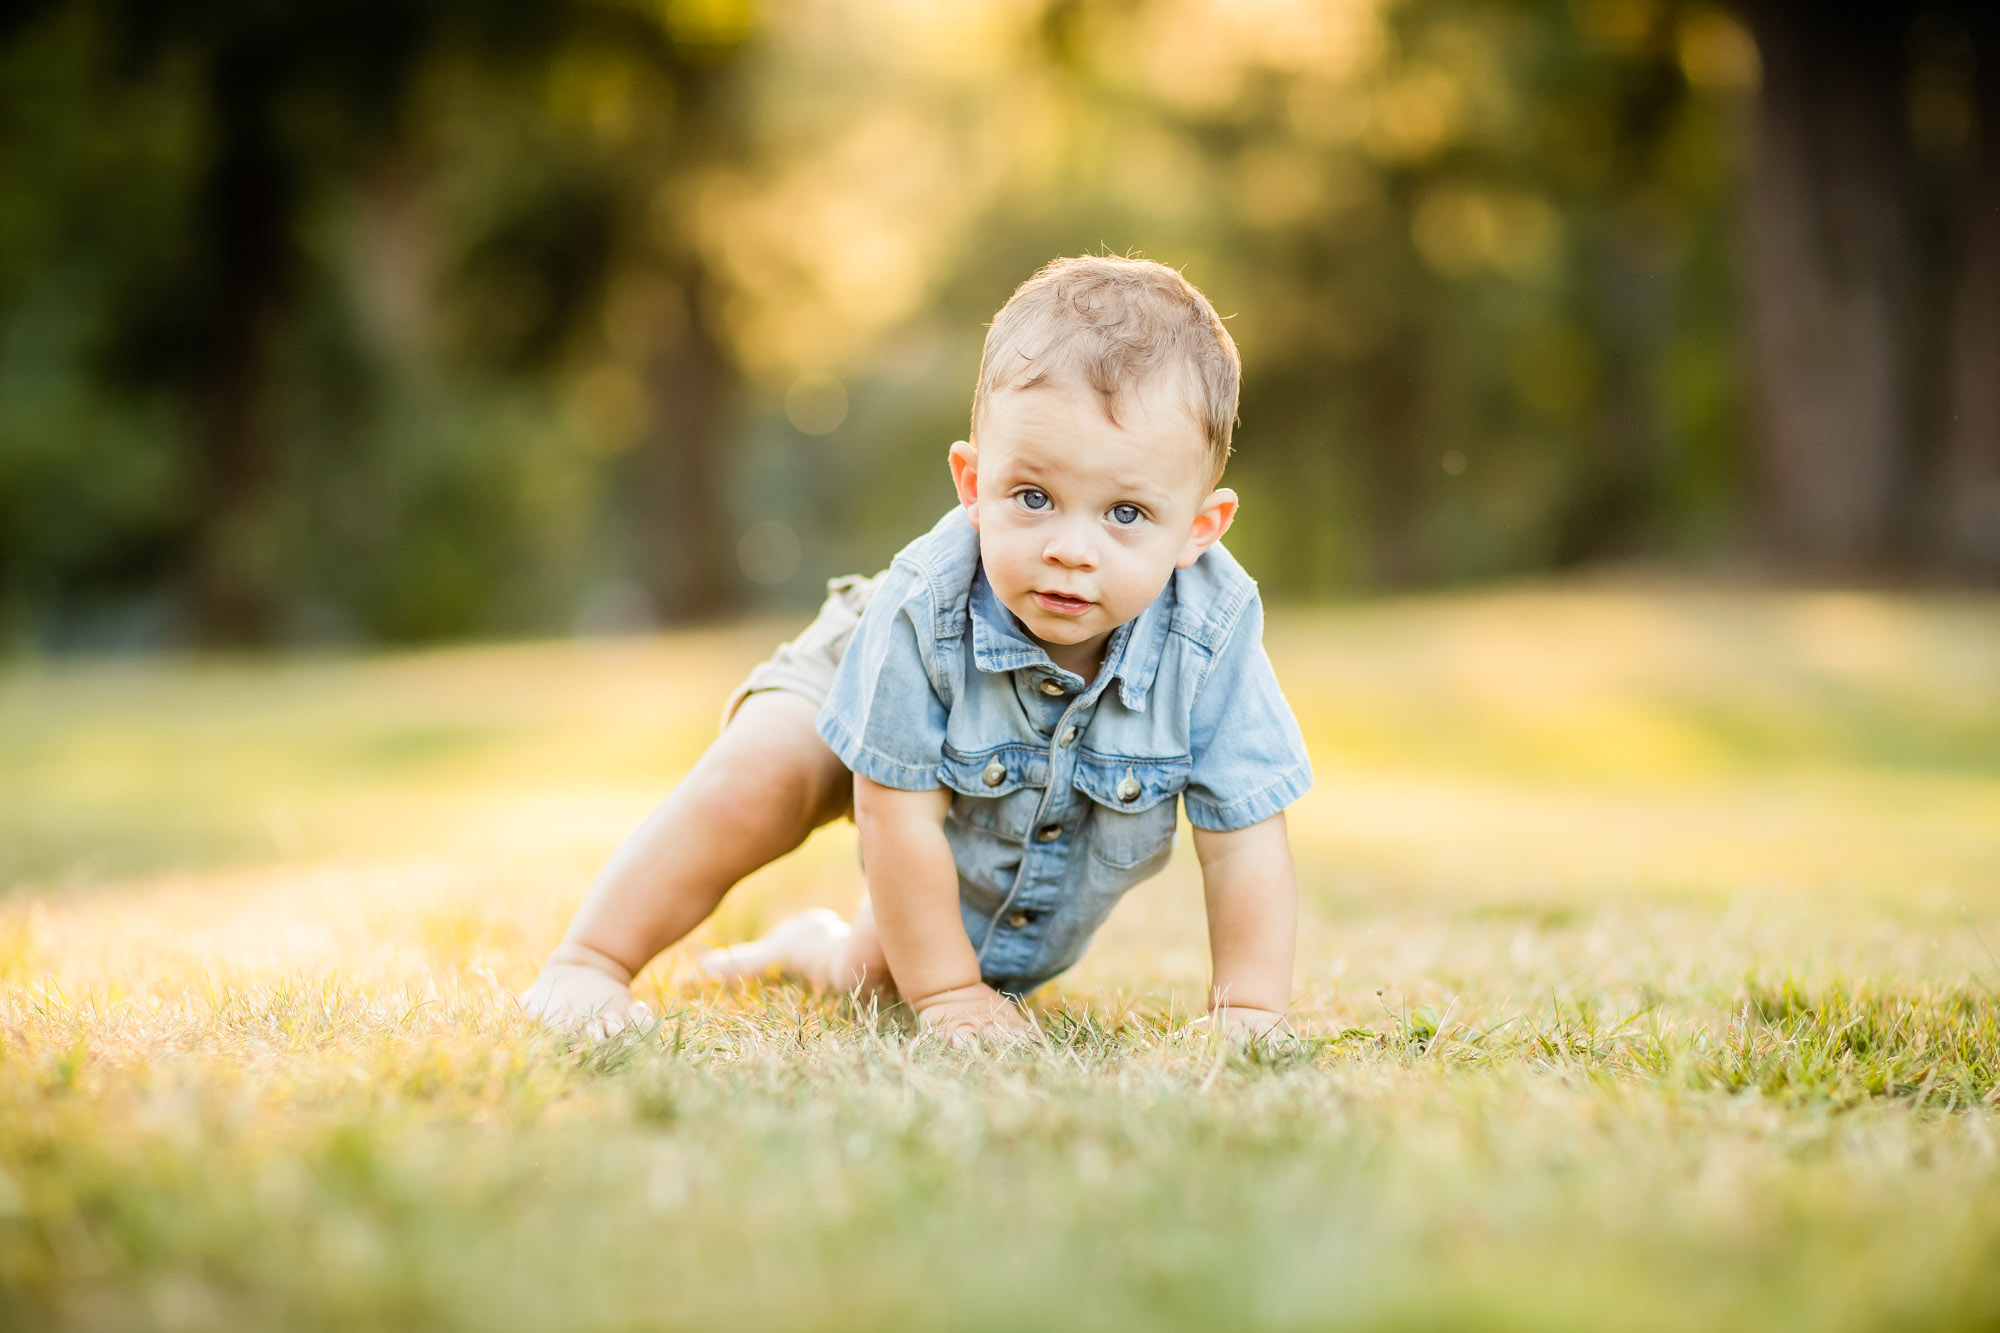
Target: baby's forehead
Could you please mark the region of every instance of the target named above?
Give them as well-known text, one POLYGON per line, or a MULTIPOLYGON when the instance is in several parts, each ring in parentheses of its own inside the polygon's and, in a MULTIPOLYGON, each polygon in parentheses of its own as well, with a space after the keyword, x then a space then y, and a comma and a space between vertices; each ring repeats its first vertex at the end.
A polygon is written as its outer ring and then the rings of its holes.
POLYGON ((1208 453, 1204 437, 1190 412, 1171 395, 1143 402, 1105 403, 1096 392, 1046 384, 997 394, 977 441, 986 471, 1054 472, 1084 482, 1098 480, 1165 491, 1205 478, 1208 453))
POLYGON ((1050 398, 1095 405, 1107 419, 1122 421, 1127 414, 1176 412, 1199 424, 1199 392, 1186 373, 1179 367, 1161 366, 1143 376, 1108 387, 1093 382, 1076 367, 1057 364, 1001 380, 989 386, 989 400, 1050 398))
POLYGON ((1001 464, 1002 475, 1012 472, 1089 491, 1115 491, 1126 497, 1169 498, 1195 481, 1194 469, 1183 461, 1171 458, 1118 458, 1095 452, 1074 452, 1066 456, 1032 453, 1014 455, 1001 464))
POLYGON ((1094 436, 1103 433, 1093 427, 1110 427, 1115 436, 1153 446, 1170 460, 1185 447, 1200 453, 1207 446, 1195 404, 1184 388, 1163 375, 1109 394, 1071 377, 1050 376, 1044 379, 999 388, 987 398, 981 416, 989 426, 996 415, 1002 418, 1003 434, 1033 439, 1042 436, 1066 437, 1066 427, 1083 426, 1094 436))

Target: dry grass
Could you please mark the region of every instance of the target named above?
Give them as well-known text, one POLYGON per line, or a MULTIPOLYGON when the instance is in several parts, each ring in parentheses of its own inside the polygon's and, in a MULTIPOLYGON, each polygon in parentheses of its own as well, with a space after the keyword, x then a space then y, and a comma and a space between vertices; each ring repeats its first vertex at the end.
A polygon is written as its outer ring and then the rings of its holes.
MULTIPOLYGON (((508 1011, 605 850, 700 749, 727 686, 764 648, 771 626, 637 643, 522 646, 350 661, 17 667, 0 686, 0 1072, 0 1325, 42 1328, 1690 1327, 1981 1326, 2000 1318, 2000 1090, 2000 639, 2000 605, 1881 597, 1512 592, 1276 616, 1270 645, 1312 742, 1321 782, 1293 816, 1306 896, 1297 1047, 1231 1052, 1182 1032, 1204 979, 1198 883, 1185 859, 1126 903, 1086 962, 1038 1001, 1045 1050, 971 1059, 910 1042, 903 1019, 790 993, 699 990, 665 958, 641 983, 668 1017, 657 1031, 591 1048, 549 1037, 508 1011)), ((798 904, 849 905, 857 890, 851 831, 837 828, 739 890, 710 929, 736 939, 798 904)))

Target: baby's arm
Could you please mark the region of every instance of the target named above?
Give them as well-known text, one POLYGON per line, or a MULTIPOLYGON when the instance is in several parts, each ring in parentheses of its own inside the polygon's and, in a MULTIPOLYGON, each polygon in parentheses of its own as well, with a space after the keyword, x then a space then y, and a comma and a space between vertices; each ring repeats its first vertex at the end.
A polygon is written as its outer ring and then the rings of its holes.
POLYGON ((1262 1036, 1279 1027, 1289 1006, 1294 962, 1297 910, 1295 873, 1282 812, 1249 827, 1224 833, 1194 829, 1195 848, 1203 871, 1212 960, 1212 980, 1209 1001, 1211 1020, 1233 1035, 1262 1036))
POLYGON ((883 953, 901 996, 917 1010, 924 1028, 940 1030, 954 1044, 983 1035, 1025 1033, 1028 1025, 1012 1004, 984 983, 960 914, 957 871, 942 827, 952 794, 946 789, 912 792, 888 787, 855 775, 855 814, 865 875, 883 953))

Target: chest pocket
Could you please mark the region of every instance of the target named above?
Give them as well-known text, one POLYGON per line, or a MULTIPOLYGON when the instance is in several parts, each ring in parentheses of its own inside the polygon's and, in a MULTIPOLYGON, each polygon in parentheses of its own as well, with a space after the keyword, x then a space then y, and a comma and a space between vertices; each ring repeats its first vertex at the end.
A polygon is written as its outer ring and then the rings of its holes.
POLYGON ((1186 786, 1192 769, 1191 758, 1135 759, 1081 751, 1073 785, 1094 803, 1089 839, 1091 855, 1108 865, 1121 870, 1158 871, 1170 857, 1176 833, 1177 796, 1186 786))
POLYGON ((964 825, 1014 841, 1025 841, 1048 780, 1049 765, 1046 754, 1032 745, 1009 744, 967 754, 946 746, 941 756, 940 780, 955 793, 952 812, 964 825))

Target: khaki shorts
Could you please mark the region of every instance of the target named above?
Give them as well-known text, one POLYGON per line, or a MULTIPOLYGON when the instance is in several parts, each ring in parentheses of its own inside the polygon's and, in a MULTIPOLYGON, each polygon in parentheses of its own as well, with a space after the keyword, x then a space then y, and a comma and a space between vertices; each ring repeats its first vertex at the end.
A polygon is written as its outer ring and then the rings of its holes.
POLYGON ((725 728, 749 694, 780 689, 808 699, 817 710, 827 699, 835 673, 861 617, 884 575, 872 576, 849 575, 828 581, 826 599, 816 616, 797 637, 780 645, 769 659, 757 665, 731 695, 724 707, 721 724, 725 728))

